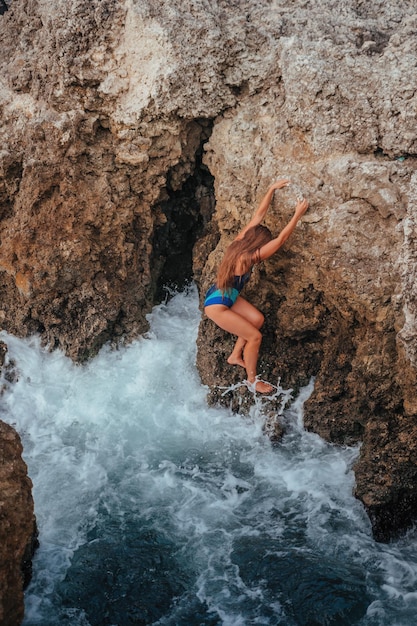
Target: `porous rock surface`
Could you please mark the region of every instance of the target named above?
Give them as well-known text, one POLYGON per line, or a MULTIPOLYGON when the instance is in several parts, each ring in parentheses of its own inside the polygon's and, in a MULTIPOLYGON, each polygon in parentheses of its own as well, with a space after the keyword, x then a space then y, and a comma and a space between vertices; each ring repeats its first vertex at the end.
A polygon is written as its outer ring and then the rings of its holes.
MULTIPOLYGON (((51 347, 59 347, 77 361, 91 357, 105 341, 134 338, 146 328, 146 315, 160 296, 163 282, 181 284, 193 274, 202 294, 213 279, 222 251, 250 216, 271 182, 282 177, 290 178, 293 186, 276 193, 265 223, 277 234, 289 219, 299 194, 310 200, 310 209, 282 250, 256 270, 245 295, 266 313, 260 375, 295 391, 315 377, 314 390, 305 407, 305 426, 337 444, 363 442, 356 468, 356 493, 366 506, 376 539, 386 540, 417 518, 417 442, 416 347, 417 92, 416 88, 417 16, 408 0, 340 1, 227 0, 119 0, 18 0, 0 19, 0 291, 0 322, 8 331, 22 335, 39 332, 51 347)), ((243 379, 243 373, 225 363, 231 340, 203 317, 198 338, 198 366, 203 382, 211 387, 210 400, 237 404, 236 394, 222 396, 218 389, 243 379)))
MULTIPOLYGON (((31 560, 37 545, 37 534, 32 493, 32 483, 27 474, 27 467, 22 458, 22 446, 19 435, 11 426, 0 420, 0 625, 5 626, 16 626, 21 623, 24 614, 23 591, 31 576, 31 560)), ((0 374, 3 368, 4 358, 8 348, 0 341, 0 374)))

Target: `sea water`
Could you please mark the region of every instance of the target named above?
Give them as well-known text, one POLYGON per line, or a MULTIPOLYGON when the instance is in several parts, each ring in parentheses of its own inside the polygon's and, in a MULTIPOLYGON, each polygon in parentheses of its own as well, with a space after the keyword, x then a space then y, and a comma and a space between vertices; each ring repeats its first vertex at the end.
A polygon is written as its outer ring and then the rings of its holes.
POLYGON ((146 337, 115 351, 106 346, 88 365, 75 365, 59 351, 47 352, 36 337, 23 340, 1 333, 18 374, 18 382, 7 385, 1 401, 1 418, 15 426, 23 439, 25 460, 32 480, 40 545, 33 562, 33 578, 25 596, 25 626, 126 626, 130 625, 189 626, 305 625, 412 626, 417 623, 417 533, 411 532, 401 540, 385 545, 374 542, 364 508, 352 495, 354 480, 353 467, 359 448, 332 446, 302 427, 303 402, 312 389, 310 384, 282 415, 288 427, 282 443, 274 446, 264 432, 263 400, 258 400, 249 416, 237 415, 224 408, 209 408, 195 365, 197 332, 200 316, 195 287, 156 307, 149 317, 150 330, 146 337))

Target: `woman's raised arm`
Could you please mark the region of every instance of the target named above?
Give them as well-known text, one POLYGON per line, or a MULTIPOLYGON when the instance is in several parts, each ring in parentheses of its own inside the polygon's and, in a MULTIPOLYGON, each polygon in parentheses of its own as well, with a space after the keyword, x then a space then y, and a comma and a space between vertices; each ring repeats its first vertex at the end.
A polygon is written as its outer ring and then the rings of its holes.
POLYGON ((307 199, 302 199, 297 202, 294 214, 290 222, 286 225, 278 236, 261 247, 259 253, 259 260, 262 261, 270 257, 282 246, 291 235, 300 219, 306 211, 309 205, 307 199))
POLYGON ((249 228, 256 226, 262 222, 266 214, 272 200, 275 190, 280 189, 290 184, 290 181, 286 179, 283 179, 272 184, 263 198, 258 208, 257 208, 250 221, 244 228, 237 236, 236 239, 242 239, 245 234, 249 228))

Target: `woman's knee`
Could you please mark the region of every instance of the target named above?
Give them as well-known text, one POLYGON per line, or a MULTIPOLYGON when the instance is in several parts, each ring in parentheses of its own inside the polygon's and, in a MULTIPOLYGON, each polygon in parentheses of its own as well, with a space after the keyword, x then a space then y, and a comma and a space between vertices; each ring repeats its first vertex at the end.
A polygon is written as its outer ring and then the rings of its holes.
POLYGON ((253 332, 251 334, 247 339, 247 341, 253 343, 251 344, 255 344, 260 345, 260 344, 262 340, 262 334, 258 329, 254 328, 253 332))
POLYGON ((262 312, 258 310, 256 310, 251 312, 251 315, 247 317, 248 321, 256 328, 259 329, 263 326, 265 319, 265 318, 262 312))
POLYGON ((264 315, 259 311, 258 311, 254 325, 259 329, 263 326, 265 319, 264 315))

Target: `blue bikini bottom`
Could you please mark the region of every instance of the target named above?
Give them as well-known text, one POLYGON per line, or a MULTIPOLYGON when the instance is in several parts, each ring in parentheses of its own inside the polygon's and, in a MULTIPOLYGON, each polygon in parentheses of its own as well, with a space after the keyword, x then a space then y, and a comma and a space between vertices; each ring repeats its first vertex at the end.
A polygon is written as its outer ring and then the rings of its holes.
POLYGON ((216 287, 214 284, 207 292, 205 297, 204 306, 208 306, 216 304, 220 304, 226 306, 230 308, 234 305, 240 292, 238 289, 232 288, 228 289, 224 292, 216 287))

